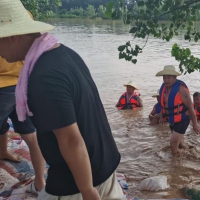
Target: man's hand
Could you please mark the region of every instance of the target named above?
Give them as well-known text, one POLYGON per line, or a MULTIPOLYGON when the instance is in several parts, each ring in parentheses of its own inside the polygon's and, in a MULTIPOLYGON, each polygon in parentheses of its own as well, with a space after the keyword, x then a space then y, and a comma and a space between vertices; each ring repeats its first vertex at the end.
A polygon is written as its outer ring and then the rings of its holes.
POLYGON ((200 134, 200 127, 198 123, 194 123, 196 124, 193 124, 193 130, 198 134, 200 134))
POLYGON ((159 114, 157 114, 153 117, 158 118, 160 118, 161 115, 159 114))
POLYGON ((81 193, 83 198, 83 200, 100 200, 100 196, 96 188, 92 187, 94 188, 91 188, 91 190, 85 191, 81 193))
POLYGON ((159 124, 163 126, 164 125, 164 121, 163 117, 160 117, 159 122, 159 124))

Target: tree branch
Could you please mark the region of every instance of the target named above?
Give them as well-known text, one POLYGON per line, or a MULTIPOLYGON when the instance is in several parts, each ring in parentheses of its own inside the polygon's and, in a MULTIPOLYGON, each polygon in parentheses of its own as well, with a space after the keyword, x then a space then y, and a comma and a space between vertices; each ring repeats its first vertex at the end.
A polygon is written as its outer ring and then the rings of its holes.
POLYGON ((168 11, 156 17, 155 19, 157 19, 165 15, 178 10, 183 8, 187 8, 191 5, 195 3, 199 3, 198 2, 200 3, 200 0, 197 0, 190 2, 187 4, 183 6, 180 6, 173 10, 168 11))
POLYGON ((143 50, 146 45, 149 37, 149 36, 148 34, 147 37, 147 38, 143 47, 142 48, 143 50))

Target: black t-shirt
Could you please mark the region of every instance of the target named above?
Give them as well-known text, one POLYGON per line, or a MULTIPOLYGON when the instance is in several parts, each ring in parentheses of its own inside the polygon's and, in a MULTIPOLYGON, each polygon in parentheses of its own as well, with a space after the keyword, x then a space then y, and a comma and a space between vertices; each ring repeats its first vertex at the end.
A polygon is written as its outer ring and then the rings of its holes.
POLYGON ((72 124, 76 122, 79 128, 86 145, 90 159, 92 169, 93 181, 94 186, 98 186, 109 178, 109 177, 116 169, 120 161, 120 155, 114 141, 108 121, 96 86, 86 65, 79 55, 68 47, 61 45, 60 47, 44 53, 36 63, 29 80, 28 91, 28 104, 33 114, 32 120, 37 130, 37 134, 39 145, 46 162, 50 165, 46 186, 46 191, 53 195, 61 196, 79 193, 72 174, 60 152, 57 140, 52 130, 55 130, 72 124))

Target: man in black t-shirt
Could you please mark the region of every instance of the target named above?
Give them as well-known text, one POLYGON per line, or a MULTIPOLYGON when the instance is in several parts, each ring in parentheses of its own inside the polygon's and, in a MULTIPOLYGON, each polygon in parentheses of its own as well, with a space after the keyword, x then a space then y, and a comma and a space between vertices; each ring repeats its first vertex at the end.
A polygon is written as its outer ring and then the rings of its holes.
MULTIPOLYGON (((0 3, 0 19, 7 19, 3 26, 0 25, 0 56, 4 57, 11 62, 25 59, 25 65, 22 71, 22 79, 19 80, 19 85, 22 84, 24 76, 30 73, 27 90, 28 103, 25 92, 25 105, 21 111, 25 108, 27 114, 32 115, 31 119, 37 130, 37 135, 39 146, 44 157, 49 166, 47 181, 46 186, 38 196, 38 200, 64 199, 71 200, 98 200, 102 199, 107 200, 124 200, 125 198, 121 189, 116 179, 115 171, 120 161, 120 155, 114 141, 108 121, 95 84, 86 65, 79 55, 69 48, 61 44, 55 43, 52 47, 48 42, 52 44, 51 36, 40 35, 39 32, 44 32, 52 29, 52 26, 44 23, 34 21, 29 19, 26 21, 26 11, 19 0, 7 0, 0 3), (43 53, 37 58, 41 50, 43 48, 43 53), (33 71, 30 67, 34 62, 33 71), (34 49, 38 49, 38 51, 33 52, 34 49), (30 62, 31 54, 33 57, 30 62), (30 65, 26 65, 29 61, 30 65)), ((27 83, 24 81, 22 94, 27 83)), ((22 117, 20 112, 17 117, 22 117)))

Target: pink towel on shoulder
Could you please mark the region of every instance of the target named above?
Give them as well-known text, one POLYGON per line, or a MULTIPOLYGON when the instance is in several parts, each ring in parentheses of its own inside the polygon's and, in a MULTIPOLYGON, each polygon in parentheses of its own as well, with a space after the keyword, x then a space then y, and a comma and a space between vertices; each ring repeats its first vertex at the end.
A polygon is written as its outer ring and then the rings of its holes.
POLYGON ((19 121, 23 121, 26 120, 27 115, 31 116, 33 115, 28 106, 27 101, 28 80, 33 69, 35 64, 41 55, 45 52, 49 50, 54 47, 54 46, 57 42, 57 39, 53 36, 48 33, 44 33, 46 34, 42 34, 39 38, 36 38, 28 52, 25 58, 24 66, 23 67, 20 74, 15 93, 16 95, 16 109, 19 121))

